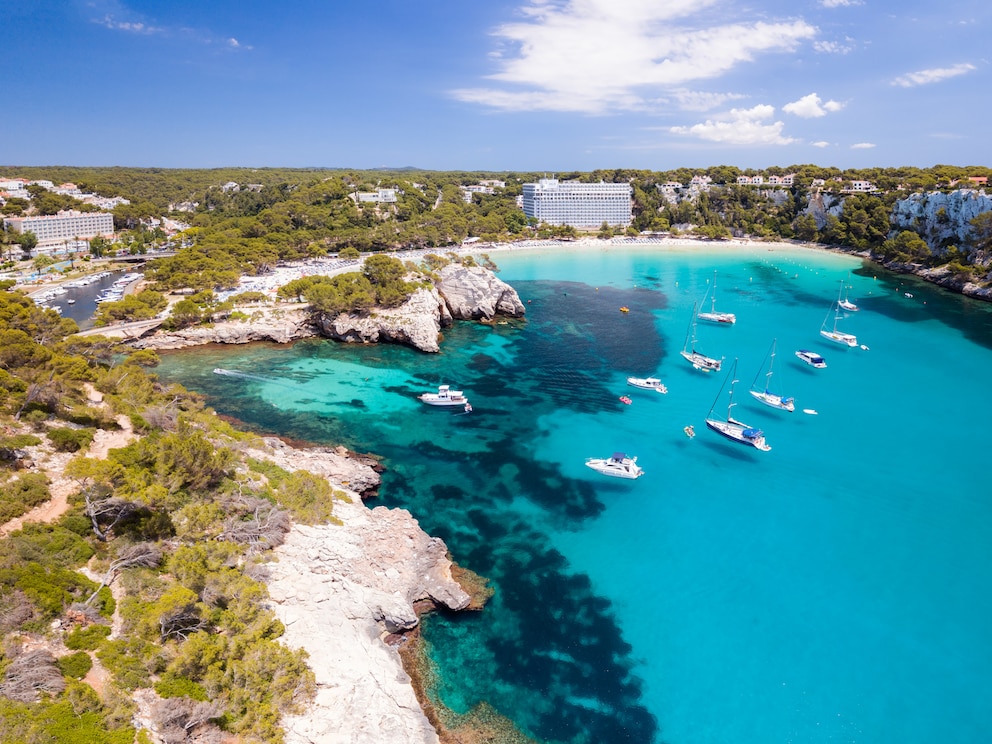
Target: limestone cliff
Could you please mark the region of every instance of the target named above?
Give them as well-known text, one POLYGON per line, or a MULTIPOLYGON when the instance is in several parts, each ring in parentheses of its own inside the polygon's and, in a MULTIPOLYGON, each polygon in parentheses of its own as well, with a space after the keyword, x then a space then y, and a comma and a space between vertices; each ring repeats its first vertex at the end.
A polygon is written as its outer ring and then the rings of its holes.
POLYGON ((366 507, 352 488, 379 482, 374 468, 330 450, 297 450, 277 440, 265 440, 270 448, 252 453, 289 469, 304 469, 327 476, 332 483, 347 490, 349 500, 335 503, 334 512, 340 525, 294 526, 264 568, 272 609, 286 628, 281 640, 291 647, 306 649, 317 683, 317 696, 304 713, 283 719, 287 744, 378 744, 382 742, 402 742, 406 744, 436 744, 440 739, 420 707, 396 649, 384 642, 387 634, 414 628, 419 621, 413 603, 426 598, 454 610, 466 608, 471 599, 452 577, 445 542, 425 534, 407 510, 366 507))
POLYGON ((961 189, 949 193, 939 192, 914 193, 895 203, 890 218, 894 231, 909 230, 917 232, 935 253, 940 254, 946 246, 955 245, 962 249, 967 248, 971 230, 970 221, 980 214, 992 209, 992 198, 983 190, 961 189))
POLYGON ((368 313, 343 313, 333 318, 323 318, 318 322, 323 335, 340 341, 365 343, 389 342, 406 344, 427 352, 436 352, 440 351, 438 339, 442 325, 450 325, 451 317, 436 288, 417 290, 404 304, 394 308, 377 308, 368 313))
POLYGON ((516 292, 512 287, 496 277, 492 271, 478 266, 466 266, 456 263, 445 265, 440 271, 437 288, 443 298, 452 317, 459 319, 491 319, 498 314, 514 317, 522 317, 525 313, 525 308, 516 292))
POLYGON ((232 344, 242 344, 259 341, 285 343, 319 335, 319 329, 312 324, 310 311, 303 307, 277 307, 254 311, 252 320, 232 320, 216 322, 206 326, 196 326, 175 331, 160 331, 150 336, 131 341, 133 347, 141 349, 170 350, 213 343, 232 344))

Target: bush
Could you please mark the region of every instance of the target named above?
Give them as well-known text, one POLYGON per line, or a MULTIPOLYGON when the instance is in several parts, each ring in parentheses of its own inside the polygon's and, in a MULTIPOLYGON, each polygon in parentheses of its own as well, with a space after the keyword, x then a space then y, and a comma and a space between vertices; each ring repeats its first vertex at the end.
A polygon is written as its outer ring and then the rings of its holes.
POLYGON ((96 650, 101 644, 109 635, 111 631, 111 627, 104 625, 91 625, 87 627, 74 630, 65 637, 65 646, 71 650, 96 650))
POLYGON ((95 432, 89 429, 55 428, 49 431, 47 435, 49 439, 58 451, 65 452, 76 452, 86 447, 92 442, 95 432))
POLYGON ((84 651, 77 651, 77 652, 61 658, 57 659, 57 664, 64 676, 77 679, 83 679, 92 667, 92 660, 89 655, 84 651))
POLYGON ((14 518, 21 516, 32 508, 47 501, 50 497, 47 477, 41 473, 25 473, 16 479, 5 484, 0 489, 0 523, 4 523, 14 518))
POLYGON ((163 698, 186 697, 196 701, 208 701, 209 697, 204 687, 191 679, 185 677, 168 675, 154 684, 154 690, 163 698))

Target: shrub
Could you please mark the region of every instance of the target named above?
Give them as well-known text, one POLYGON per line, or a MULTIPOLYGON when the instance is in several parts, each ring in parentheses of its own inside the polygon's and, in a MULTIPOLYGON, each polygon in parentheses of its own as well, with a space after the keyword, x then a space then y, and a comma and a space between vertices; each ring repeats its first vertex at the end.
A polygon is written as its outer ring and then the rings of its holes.
POLYGON ((66 647, 71 650, 96 650, 101 644, 109 635, 111 631, 111 627, 104 625, 91 625, 87 627, 75 629, 67 635, 64 642, 66 647))
POLYGON ((90 429, 54 428, 49 431, 47 435, 49 439, 58 451, 65 452, 76 452, 83 448, 88 446, 93 440, 95 432, 90 429))
POLYGON ((196 682, 186 677, 168 675, 154 684, 154 690, 163 698, 186 697, 196 701, 208 701, 209 697, 204 687, 196 682))
POLYGON ((84 651, 77 651, 77 652, 57 659, 57 663, 64 676, 79 679, 83 679, 92 667, 92 660, 89 655, 84 651))

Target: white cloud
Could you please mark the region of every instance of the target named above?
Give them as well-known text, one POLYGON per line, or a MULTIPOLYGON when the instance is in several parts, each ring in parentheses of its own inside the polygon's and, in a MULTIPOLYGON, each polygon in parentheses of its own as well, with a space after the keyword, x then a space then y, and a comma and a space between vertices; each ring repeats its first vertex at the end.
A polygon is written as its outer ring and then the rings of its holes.
POLYGON ((826 8, 849 7, 859 5, 861 4, 860 0, 821 0, 820 4, 826 8))
POLYGON ((845 37, 844 42, 820 40, 814 42, 813 45, 814 50, 820 53, 831 54, 847 54, 854 50, 855 46, 853 38, 845 37))
POLYGON ((934 68, 906 74, 895 79, 891 84, 903 87, 913 87, 937 82, 968 73, 976 69, 974 65, 967 63, 962 63, 951 67, 943 68, 934 68))
POLYGON ((464 89, 451 92, 459 99, 505 109, 551 109, 596 113, 648 107, 664 91, 680 88, 692 82, 716 78, 762 54, 791 51, 816 34, 816 28, 802 20, 712 24, 714 0, 530 0, 521 10, 523 20, 500 26, 493 32, 502 45, 495 59, 501 68, 488 78, 496 83, 493 87, 464 89))
POLYGON ((873 143, 864 142, 862 143, 858 143, 851 145, 851 149, 871 149, 877 146, 873 143))
POLYGON ((816 93, 812 93, 794 102, 789 103, 783 106, 783 111, 804 118, 815 118, 822 117, 829 113, 840 111, 845 106, 841 102, 830 100, 823 103, 816 93))
POLYGON ((825 148, 830 146, 830 143, 826 141, 819 141, 811 143, 814 147, 821 148, 825 148))
POLYGON ((749 109, 732 109, 727 115, 690 126, 671 127, 669 131, 675 134, 690 136, 709 141, 733 145, 782 145, 796 143, 795 139, 783 136, 782 131, 784 123, 780 121, 768 122, 773 118, 775 111, 774 107, 762 104, 749 109))
POLYGON ((680 89, 673 92, 672 96, 678 103, 681 110, 688 111, 707 111, 717 108, 730 101, 745 98, 743 94, 721 93, 712 93, 680 89))
POLYGON ((101 25, 109 29, 144 35, 160 34, 164 32, 164 29, 152 26, 139 22, 118 21, 112 15, 107 15, 97 21, 101 25))

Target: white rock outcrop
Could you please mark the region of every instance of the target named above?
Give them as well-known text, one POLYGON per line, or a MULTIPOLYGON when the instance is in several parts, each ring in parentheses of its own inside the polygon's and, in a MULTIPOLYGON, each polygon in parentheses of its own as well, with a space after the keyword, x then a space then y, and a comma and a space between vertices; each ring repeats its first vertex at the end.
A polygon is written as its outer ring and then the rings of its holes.
POLYGON ((380 507, 370 510, 359 502, 335 506, 335 514, 345 523, 341 526, 293 527, 284 544, 274 551, 277 561, 266 565, 272 608, 286 628, 282 642, 306 650, 317 681, 317 697, 304 713, 283 719, 287 744, 435 744, 439 737, 422 711, 397 651, 383 641, 385 633, 414 627, 419 622, 412 602, 427 597, 456 610, 467 606, 470 598, 451 577, 445 543, 424 533, 408 511, 380 507))
POLYGON ((417 290, 405 303, 395 308, 376 308, 368 314, 342 313, 334 318, 322 320, 320 324, 323 334, 336 340, 357 343, 393 342, 410 345, 423 351, 436 353, 440 350, 438 338, 441 326, 450 324, 451 316, 436 289, 422 289, 417 290))
POLYGON ((963 249, 971 232, 970 221, 980 214, 992 210, 992 199, 984 190, 960 189, 949 193, 939 192, 914 193, 896 202, 889 218, 895 230, 912 230, 920 234, 932 249, 940 249, 943 245, 954 244, 963 249))
POLYGON ((161 332, 130 342, 134 348, 144 349, 169 350, 213 343, 232 344, 243 344, 258 341, 269 341, 277 343, 288 343, 296 340, 317 336, 320 331, 311 323, 309 310, 303 306, 289 308, 279 307, 255 311, 256 318, 249 320, 233 320, 216 322, 209 326, 196 326, 171 332, 161 332))
POLYGON ((341 525, 294 526, 265 567, 271 608, 286 628, 281 640, 290 647, 306 649, 317 684, 317 696, 302 714, 283 718, 287 744, 436 744, 439 737, 421 709, 396 649, 384 643, 385 635, 416 627, 419 620, 413 604, 425 598, 456 611, 468 607, 471 598, 451 576, 451 564, 444 541, 427 535, 407 510, 367 507, 356 492, 379 484, 379 475, 368 462, 339 448, 298 449, 269 437, 266 448, 248 453, 292 470, 303 469, 323 476, 348 494, 348 500, 335 502, 334 513, 341 525))
POLYGON ((476 266, 466 266, 456 263, 451 263, 441 268, 438 273, 437 288, 443 298, 452 317, 458 319, 491 319, 497 314, 521 318, 525 313, 525 308, 516 291, 509 285, 501 280, 490 270, 476 266))

